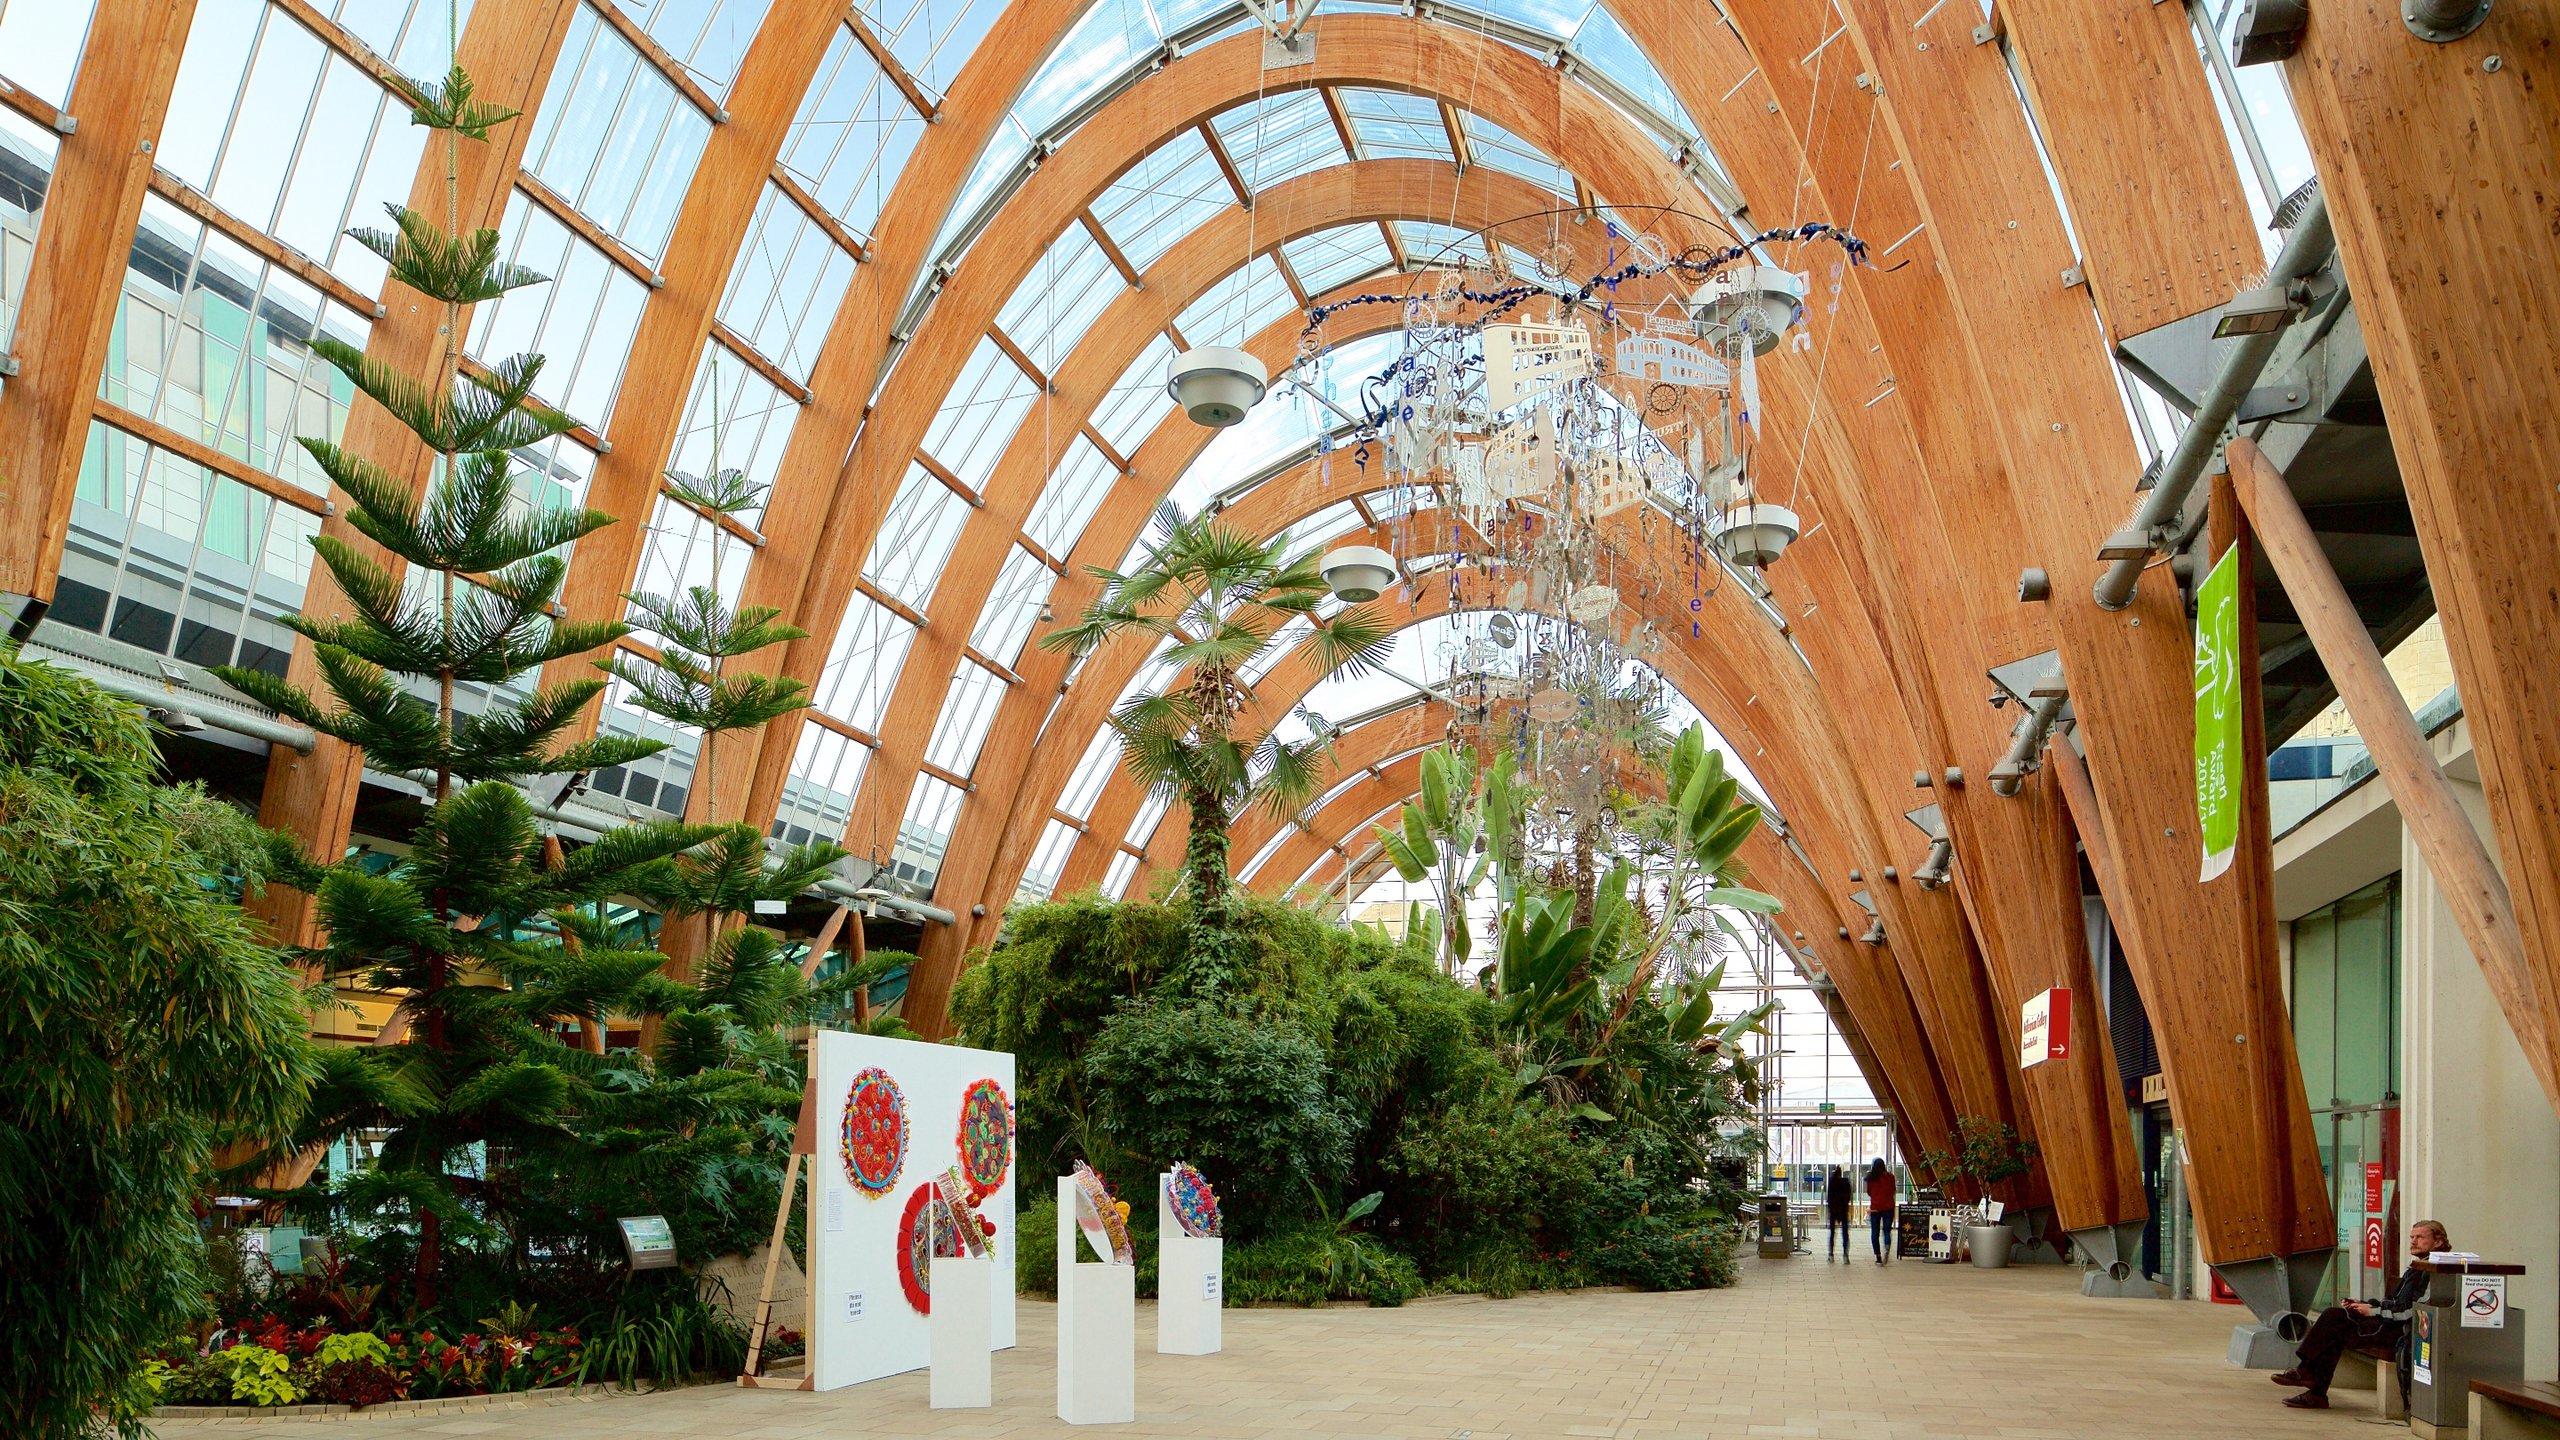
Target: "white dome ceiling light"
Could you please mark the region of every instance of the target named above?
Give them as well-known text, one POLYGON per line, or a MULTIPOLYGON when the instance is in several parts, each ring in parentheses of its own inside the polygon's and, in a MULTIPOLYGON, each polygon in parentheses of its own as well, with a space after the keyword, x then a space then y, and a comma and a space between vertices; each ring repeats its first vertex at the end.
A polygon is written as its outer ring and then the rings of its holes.
POLYGON ((1765 568, 1780 558, 1789 544, 1799 537, 1799 517, 1788 507, 1764 503, 1737 504, 1719 514, 1711 525, 1711 540, 1718 554, 1729 563, 1744 568, 1765 568))
POLYGON ((1766 355, 1777 348, 1786 331, 1794 325, 1810 283, 1804 274, 1769 265, 1740 265, 1711 276, 1692 297, 1695 319, 1703 327, 1728 339, 1747 339, 1752 355, 1766 355))
POLYGON ((1385 589, 1396 581, 1399 573, 1394 557, 1387 551, 1371 546, 1346 546, 1326 554, 1321 563, 1322 577, 1336 597, 1347 603, 1358 604, 1376 600, 1385 589))
POLYGON ((1267 391, 1269 373, 1252 353, 1233 346, 1203 345, 1181 353, 1174 360, 1168 373, 1167 392, 1193 422, 1211 428, 1225 428, 1238 424, 1267 391))

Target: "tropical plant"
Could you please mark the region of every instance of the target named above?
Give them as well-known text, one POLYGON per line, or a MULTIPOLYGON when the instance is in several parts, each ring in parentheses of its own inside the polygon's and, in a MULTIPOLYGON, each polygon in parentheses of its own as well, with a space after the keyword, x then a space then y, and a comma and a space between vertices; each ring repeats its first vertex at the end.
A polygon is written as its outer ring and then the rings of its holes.
POLYGON ((1444 971, 1456 972, 1471 958, 1474 938, 1469 901, 1495 864, 1496 851, 1484 838, 1484 808, 1476 751, 1455 741, 1424 753, 1419 762, 1420 796, 1402 807, 1396 827, 1379 826, 1373 831, 1384 853, 1406 884, 1428 883, 1434 893, 1440 933, 1438 951, 1444 971))
POLYGON ((139 710, 73 675, 0 648, 0 1308, 12 1318, 12 1342, 0 1348, 0 1433, 50 1440, 89 1435, 103 1423, 132 1436, 152 1398, 141 1362, 148 1348, 197 1319, 203 1305, 194 1205, 216 1148, 232 1140, 279 1136, 291 1127, 316 1073, 298 980, 212 879, 227 874, 255 888, 274 855, 249 820, 197 789, 158 787, 153 740, 139 710))
POLYGON ((1959 1117, 1948 1149, 1923 1151, 1922 1164, 1944 1184, 1954 1186, 1969 1184, 1983 1190, 2026 1174, 2041 1151, 2038 1142, 2022 1137, 2015 1126, 1993 1119, 1965 1114, 1959 1117))
POLYGON ((1313 797, 1330 736, 1320 721, 1301 713, 1309 737, 1285 741, 1275 726, 1249 725, 1247 667, 1303 623, 1312 678, 1358 674, 1385 659, 1393 632, 1366 606, 1320 615, 1330 596, 1315 549, 1288 554, 1286 536, 1262 542, 1208 515, 1186 517, 1170 502, 1158 511, 1152 546, 1137 567, 1125 573, 1098 566, 1088 568, 1105 586, 1080 619, 1040 637, 1043 648, 1085 654, 1126 635, 1145 639, 1174 679, 1123 704, 1111 717, 1129 773, 1157 794, 1186 805, 1190 818, 1183 873, 1194 907, 1213 929, 1230 921, 1228 827, 1257 801, 1277 815, 1289 815, 1313 797))
MULTIPOLYGON (((402 999, 375 1046, 331 1051, 299 1138, 312 1148, 357 1126, 387 1131, 377 1165, 347 1197, 415 1220, 414 1306, 433 1309, 446 1226, 484 1227, 494 1184, 511 1158, 577 1147, 576 1119, 617 1108, 608 1062, 558 1041, 560 1024, 663 1009, 674 1000, 654 952, 564 941, 558 914, 605 902, 708 833, 668 823, 618 829, 569 854, 544 835, 516 778, 580 773, 654 754, 659 742, 615 736, 563 742, 605 680, 591 678, 524 693, 520 676, 619 639, 626 624, 561 620, 550 613, 567 571, 560 549, 612 521, 594 510, 525 510, 512 499, 513 452, 570 430, 571 417, 532 398, 544 362, 533 354, 466 369, 459 350, 464 309, 546 278, 501 260, 494 229, 456 235, 415 209, 391 206, 397 232, 349 232, 384 260, 393 279, 442 306, 445 344, 434 374, 421 378, 325 337, 313 347, 437 459, 424 500, 412 490, 405 460, 376 461, 312 436, 300 442, 352 501, 348 523, 408 570, 408 576, 332 534, 312 542, 350 609, 343 618, 285 617, 310 640, 333 706, 281 678, 230 666, 222 678, 286 716, 361 749, 372 768, 426 778, 431 803, 405 855, 380 872, 349 860, 292 879, 315 894, 327 939, 307 957, 330 978, 351 977, 402 999), (487 687, 476 713, 465 713, 457 686, 487 687)), ((471 78, 457 67, 442 83, 406 82, 415 122, 445 136, 448 210, 458 193, 458 149, 514 115, 473 100, 471 78)))

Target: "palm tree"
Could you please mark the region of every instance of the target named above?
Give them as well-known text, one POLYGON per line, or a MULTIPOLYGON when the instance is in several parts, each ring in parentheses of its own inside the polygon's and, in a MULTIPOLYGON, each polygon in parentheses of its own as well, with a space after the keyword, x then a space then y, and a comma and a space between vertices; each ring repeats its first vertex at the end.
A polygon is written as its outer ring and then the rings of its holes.
POLYGON ((1330 596, 1315 549, 1288 556, 1285 536, 1262 542, 1207 515, 1188 517, 1168 501, 1157 513, 1155 544, 1130 573, 1088 566, 1105 589, 1079 620, 1041 637, 1043 648, 1083 654, 1130 633, 1156 644, 1176 677, 1159 691, 1127 701, 1111 716, 1129 773, 1158 794, 1187 805, 1191 821, 1183 871, 1195 905, 1213 928, 1229 917, 1228 827, 1256 801, 1285 816, 1312 799, 1331 737, 1320 723, 1300 712, 1311 733, 1305 740, 1283 740, 1274 727, 1239 733, 1250 692, 1243 670, 1295 621, 1307 620, 1306 648, 1316 679, 1360 673, 1384 660, 1393 632, 1367 607, 1318 614, 1330 596))

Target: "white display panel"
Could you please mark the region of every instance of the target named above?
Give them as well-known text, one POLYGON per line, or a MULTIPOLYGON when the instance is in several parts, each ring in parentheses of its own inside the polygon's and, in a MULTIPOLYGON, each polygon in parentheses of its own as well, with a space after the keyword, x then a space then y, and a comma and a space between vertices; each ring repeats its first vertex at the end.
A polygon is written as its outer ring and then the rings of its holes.
POLYGON ((1006 1100, 1003 1178, 979 1204, 979 1213, 994 1224, 990 1328, 993 1349, 1015 1344, 1015 1236, 1017 1175, 1012 1134, 1015 1065, 1010 1054, 820 1030, 811 1040, 810 1081, 817 1097, 816 1142, 808 1204, 810 1374, 815 1389, 830 1390, 927 1366, 930 1358, 928 1314, 913 1307, 900 1277, 900 1221, 911 1195, 962 1159, 959 1139, 963 1099, 976 1081, 993 1080, 1006 1100), (906 1119, 904 1153, 883 1190, 858 1185, 844 1150, 844 1118, 854 1082, 874 1069, 885 1073, 902 1101, 906 1119))

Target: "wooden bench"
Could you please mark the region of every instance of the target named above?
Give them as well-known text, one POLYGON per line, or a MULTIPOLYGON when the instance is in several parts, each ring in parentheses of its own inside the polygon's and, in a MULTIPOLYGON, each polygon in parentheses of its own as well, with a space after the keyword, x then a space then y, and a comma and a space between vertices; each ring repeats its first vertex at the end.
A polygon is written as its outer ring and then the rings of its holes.
POLYGON ((2552 1440, 2560 1435, 2560 1385, 2533 1381, 2508 1382, 2474 1379, 2469 1383, 2471 1440, 2552 1440))
POLYGON ((2374 1397, 2376 1414, 2383 1419, 2399 1421, 2407 1419, 2407 1407, 2400 1383, 2396 1352, 2351 1348, 2342 1354, 2332 1382, 2332 1389, 2371 1392, 2374 1397))

